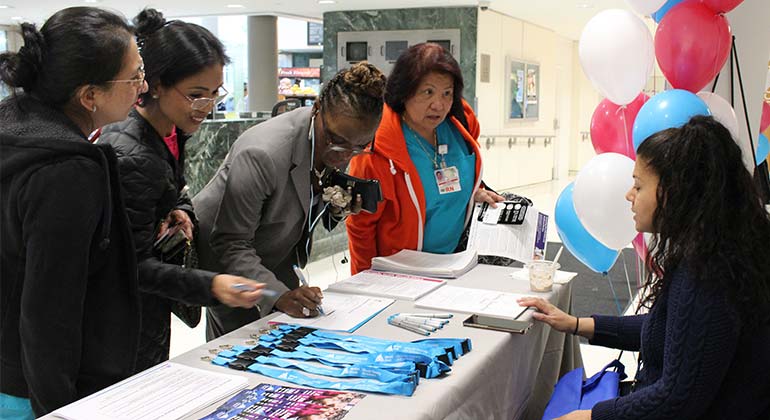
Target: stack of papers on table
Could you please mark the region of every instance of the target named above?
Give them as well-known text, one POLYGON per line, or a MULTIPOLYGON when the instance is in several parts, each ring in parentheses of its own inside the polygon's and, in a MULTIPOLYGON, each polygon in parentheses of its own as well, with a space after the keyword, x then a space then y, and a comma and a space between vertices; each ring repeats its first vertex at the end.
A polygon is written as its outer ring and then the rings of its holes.
POLYGON ((353 332, 394 302, 393 299, 328 292, 324 292, 322 306, 327 315, 319 315, 313 318, 295 318, 286 314, 282 314, 270 320, 271 323, 293 324, 321 329, 349 332, 353 332))
POLYGON ((165 362, 96 393, 56 410, 52 415, 71 420, 134 420, 143 419, 166 420, 176 420, 187 416, 246 387, 248 383, 247 378, 229 374, 212 372, 187 366, 172 362, 165 362))
POLYGON ((372 269, 382 271, 386 271, 417 275, 421 276, 445 278, 456 278, 467 272, 477 264, 477 253, 473 250, 467 250, 459 253, 451 254, 435 254, 411 250, 403 250, 395 254, 387 257, 376 257, 372 259, 372 269))
POLYGON ((481 315, 485 315, 511 319, 516 319, 528 308, 518 305, 517 300, 525 295, 481 289, 466 288, 446 285, 414 303, 416 307, 444 310, 452 312, 463 312, 481 315))
POLYGON ((366 270, 344 280, 332 284, 326 289, 334 292, 353 293, 365 295, 380 296, 404 300, 409 300, 413 301, 425 295, 446 283, 444 280, 396 273, 366 270))

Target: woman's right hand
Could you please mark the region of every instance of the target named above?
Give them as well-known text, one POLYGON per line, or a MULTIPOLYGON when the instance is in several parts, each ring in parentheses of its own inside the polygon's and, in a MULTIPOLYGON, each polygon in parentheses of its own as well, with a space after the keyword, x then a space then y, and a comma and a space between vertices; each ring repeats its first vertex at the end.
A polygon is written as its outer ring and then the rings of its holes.
POLYGON ((274 306, 278 310, 296 318, 316 317, 319 313, 317 307, 321 304, 323 295, 319 287, 312 287, 302 286, 285 293, 277 300, 274 306))
POLYGON ((253 308, 261 297, 262 289, 265 289, 265 284, 256 282, 252 280, 242 277, 225 274, 219 274, 214 277, 212 281, 212 293, 217 300, 230 307, 253 308), (247 286, 255 290, 244 290, 240 287, 233 287, 237 284, 247 286))
POLYGON ((576 317, 566 313, 544 299, 532 297, 524 297, 517 300, 517 303, 522 306, 535 308, 539 311, 532 313, 532 317, 537 320, 544 322, 560 332, 571 333, 575 330, 576 322, 576 317))

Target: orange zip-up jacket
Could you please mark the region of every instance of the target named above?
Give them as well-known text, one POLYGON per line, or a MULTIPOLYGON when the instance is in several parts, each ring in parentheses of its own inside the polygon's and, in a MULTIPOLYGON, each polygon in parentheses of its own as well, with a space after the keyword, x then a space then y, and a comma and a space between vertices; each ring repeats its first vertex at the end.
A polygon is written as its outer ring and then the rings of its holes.
MULTIPOLYGON (((349 173, 356 177, 379 180, 384 200, 379 204, 375 214, 364 212, 349 217, 346 222, 351 256, 351 272, 354 274, 371 267, 371 258, 378 256, 389 256, 403 249, 422 250, 426 208, 423 186, 417 170, 409 156, 401 124, 401 116, 385 104, 382 118, 376 134, 372 154, 356 156, 351 162, 349 173)), ((481 182, 482 165, 480 152, 477 140, 480 132, 480 126, 469 104, 463 101, 464 111, 470 130, 466 129, 455 117, 448 117, 469 145, 476 157, 474 189, 466 209, 466 225, 472 213, 475 193, 481 182)))

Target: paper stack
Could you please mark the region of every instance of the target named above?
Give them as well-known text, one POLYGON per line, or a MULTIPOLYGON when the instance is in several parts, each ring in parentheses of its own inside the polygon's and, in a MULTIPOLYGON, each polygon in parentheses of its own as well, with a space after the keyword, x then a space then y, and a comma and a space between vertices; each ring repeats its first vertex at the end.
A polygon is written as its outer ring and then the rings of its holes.
POLYGON ((388 271, 429 277, 450 278, 456 278, 467 272, 477 264, 477 251, 469 250, 454 254, 435 254, 411 250, 403 250, 395 254, 387 257, 376 257, 372 259, 372 269, 382 271, 388 271))

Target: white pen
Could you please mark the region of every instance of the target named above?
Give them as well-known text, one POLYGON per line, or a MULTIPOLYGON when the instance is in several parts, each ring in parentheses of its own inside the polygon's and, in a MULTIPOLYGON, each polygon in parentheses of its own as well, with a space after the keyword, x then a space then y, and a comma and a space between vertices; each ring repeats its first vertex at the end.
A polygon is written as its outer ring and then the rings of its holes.
POLYGON ((433 325, 417 322, 395 318, 394 321, 404 323, 411 326, 431 332, 435 332, 440 327, 432 326, 433 325))
POLYGON ((401 313, 400 315, 413 317, 430 318, 448 319, 453 317, 453 314, 449 313, 437 313, 433 314, 427 313, 401 313))
POLYGON ((430 332, 423 330, 419 328, 408 325, 395 320, 390 320, 387 322, 391 325, 399 327, 418 334, 425 336, 429 336, 430 332))
POLYGON ((394 317, 398 319, 402 319, 411 320, 417 322, 423 322, 435 324, 439 325, 443 325, 449 323, 449 321, 445 319, 419 317, 400 314, 395 314, 394 317))
MULTIPOLYGON (((236 290, 243 291, 253 291, 257 289, 247 284, 240 283, 231 284, 231 288, 236 290)), ((278 297, 278 292, 270 289, 261 289, 260 293, 262 296, 271 297, 278 297)))
POLYGON ((414 317, 397 316, 394 318, 398 320, 409 321, 415 323, 429 325, 434 327, 441 328, 448 322, 437 319, 414 317))
MULTIPOLYGON (((298 278, 300 282, 303 286, 310 287, 302 272, 297 265, 293 265, 293 269, 298 278)), ((325 316, 326 314, 323 309, 321 305, 322 304, 317 304, 317 309, 320 314, 325 316)))

